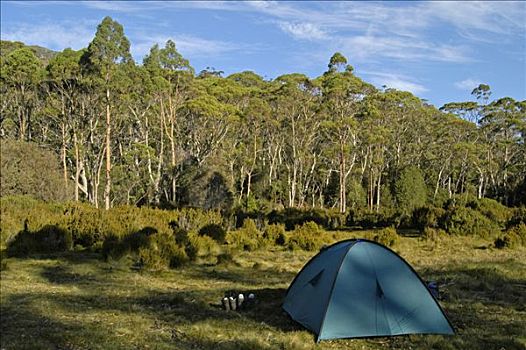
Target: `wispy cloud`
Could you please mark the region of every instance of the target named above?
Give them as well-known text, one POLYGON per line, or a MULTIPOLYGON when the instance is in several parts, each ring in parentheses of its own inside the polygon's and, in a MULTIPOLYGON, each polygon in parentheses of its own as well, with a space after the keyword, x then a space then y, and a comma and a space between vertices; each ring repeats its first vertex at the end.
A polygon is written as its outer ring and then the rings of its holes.
POLYGON ((351 53, 353 60, 362 61, 368 60, 372 58, 379 57, 401 60, 406 60, 413 61, 420 60, 433 61, 456 62, 466 62, 471 60, 467 54, 468 50, 465 46, 456 46, 424 41, 413 38, 408 38, 392 36, 362 35, 356 36, 335 38, 334 41, 345 52, 351 53))
POLYGON ((502 2, 480 1, 463 1, 461 2, 432 2, 426 3, 424 10, 425 14, 433 19, 438 20, 452 24, 457 28, 464 31, 475 30, 482 32, 490 32, 502 34, 510 34, 514 32, 526 30, 526 23, 524 20, 524 14, 526 10, 526 3, 522 2, 502 2))
POLYGON ((482 83, 479 79, 468 78, 461 81, 454 82, 454 86, 458 89, 471 92, 476 87, 482 83))
POLYGON ((134 39, 131 49, 133 56, 139 58, 147 54, 152 46, 156 43, 163 47, 169 39, 173 40, 176 44, 177 50, 185 56, 200 57, 217 56, 241 50, 245 52, 261 49, 258 45, 247 44, 243 43, 235 43, 226 41, 212 40, 191 35, 181 34, 173 35, 161 35, 153 36, 143 35, 134 39))
POLYGON ((403 74, 381 72, 375 71, 368 71, 363 73, 368 76, 373 84, 379 87, 384 86, 395 89, 403 91, 408 91, 416 95, 429 91, 426 87, 415 81, 415 79, 403 74))
POLYGON ((300 23, 280 22, 279 27, 285 32, 291 35, 296 39, 311 40, 318 40, 327 38, 327 33, 321 29, 318 25, 311 23, 300 23))
POLYGON ((118 12, 127 13, 135 12, 147 10, 149 8, 156 9, 162 6, 162 2, 153 1, 145 3, 137 1, 138 2, 132 1, 80 1, 78 2, 89 8, 106 11, 118 12))
POLYGON ((15 25, 8 28, 2 28, 2 40, 21 41, 28 44, 37 45, 49 48, 53 50, 61 50, 68 47, 75 49, 79 49, 87 46, 93 37, 96 29, 96 24, 88 21, 80 21, 73 23, 68 22, 60 23, 36 23, 15 25))

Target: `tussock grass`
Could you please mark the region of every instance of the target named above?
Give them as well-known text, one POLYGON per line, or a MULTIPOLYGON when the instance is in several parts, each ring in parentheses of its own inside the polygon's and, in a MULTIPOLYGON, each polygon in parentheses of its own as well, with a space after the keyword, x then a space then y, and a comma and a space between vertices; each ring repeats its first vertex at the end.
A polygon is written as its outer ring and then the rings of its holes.
MULTIPOLYGON (((465 237, 438 238, 434 241, 402 236, 393 248, 417 270, 423 279, 438 281, 441 288, 441 303, 456 329, 456 336, 407 336, 388 338, 328 341, 315 344, 313 335, 288 318, 280 308, 286 289, 296 274, 315 252, 293 251, 276 247, 248 252, 238 251, 229 263, 214 264, 208 261, 187 265, 179 269, 157 272, 133 271, 123 262, 103 262, 96 253, 70 252, 52 256, 39 256, 26 259, 8 258, 6 269, 1 272, 1 349, 306 349, 526 349, 526 249, 502 250, 492 248, 492 239, 465 237), (250 291, 256 294, 258 302, 252 309, 236 312, 226 312, 220 309, 220 298, 228 291, 250 291)), ((341 231, 330 233, 334 240, 373 234, 341 231)))

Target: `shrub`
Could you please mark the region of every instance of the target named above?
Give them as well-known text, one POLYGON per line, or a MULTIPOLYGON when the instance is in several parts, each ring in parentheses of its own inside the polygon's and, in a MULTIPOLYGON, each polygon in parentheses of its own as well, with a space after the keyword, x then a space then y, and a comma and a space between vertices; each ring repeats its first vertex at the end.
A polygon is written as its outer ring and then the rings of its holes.
POLYGON ((391 247, 398 243, 399 237, 394 227, 389 227, 379 230, 378 233, 374 236, 373 240, 386 246, 391 247))
POLYGON ((102 251, 105 259, 113 259, 117 260, 126 257, 130 257, 136 267, 158 270, 170 267, 178 267, 190 260, 184 246, 177 244, 176 239, 171 233, 159 232, 155 229, 150 227, 146 227, 141 230, 120 238, 114 235, 108 236, 104 242, 102 251))
POLYGON ((227 233, 225 229, 220 225, 216 224, 208 224, 200 229, 199 231, 199 235, 202 236, 206 236, 210 237, 217 242, 221 244, 225 242, 225 240, 227 233))
POLYGON ((426 240, 433 241, 437 241, 441 239, 443 237, 447 236, 447 234, 444 230, 437 228, 429 227, 425 227, 423 231, 422 238, 426 240))
POLYGON ((0 165, 1 173, 0 182, 1 196, 18 195, 28 195, 38 199, 46 201, 65 200, 72 197, 73 184, 68 182, 66 187, 62 174, 59 161, 56 156, 52 151, 40 147, 35 143, 16 140, 6 140, 2 139, 0 142, 0 165))
POLYGON ((99 242, 104 241, 105 237, 111 234, 120 236, 124 234, 120 232, 107 232, 107 224, 109 220, 105 217, 108 214, 90 205, 81 203, 70 203, 64 209, 64 218, 62 219, 61 226, 73 234, 72 235, 75 244, 80 244, 86 247, 90 247, 99 242))
POLYGON ((324 242, 323 237, 324 231, 314 222, 308 222, 300 226, 297 226, 293 232, 289 236, 287 244, 288 248, 292 250, 301 249, 309 251, 313 251, 318 250, 323 246, 324 242))
POLYGON ((483 237, 488 237, 499 231, 499 229, 497 225, 485 216, 478 212, 470 208, 455 206, 447 210, 444 216, 443 228, 450 234, 465 235, 477 235, 483 237))
POLYGON ((328 229, 335 229, 345 225, 346 216, 334 210, 324 209, 317 209, 303 210, 295 208, 287 208, 281 211, 274 210, 268 214, 269 224, 276 224, 280 223, 285 225, 287 231, 293 230, 296 226, 301 225, 309 221, 314 222, 318 225, 328 229))
POLYGON ((229 232, 227 240, 229 244, 239 247, 242 247, 244 250, 251 251, 255 250, 262 246, 265 242, 261 233, 257 228, 255 221, 251 219, 244 219, 243 225, 240 229, 235 231, 229 232))
POLYGON ((366 211, 357 210, 353 210, 348 213, 347 219, 347 226, 359 226, 363 228, 387 227, 393 224, 393 219, 385 214, 380 212, 381 213, 366 211))
POLYGON ((394 195, 398 211, 409 215, 416 207, 421 207, 425 204, 427 197, 426 191, 427 191, 422 172, 417 166, 410 166, 404 169, 403 169, 400 175, 396 180, 394 186, 394 195))
POLYGON ((137 264, 142 267, 143 266, 151 269, 158 270, 164 269, 168 267, 175 268, 181 266, 189 260, 184 248, 176 244, 174 237, 165 233, 156 233, 146 237, 148 237, 145 244, 138 249, 138 259, 137 264))
POLYGON ((522 245, 526 246, 526 225, 525 223, 521 223, 507 230, 513 232, 518 235, 522 243, 522 245))
POLYGON ((206 236, 200 236, 196 234, 189 234, 189 241, 185 246, 185 250, 190 260, 192 261, 199 256, 211 256, 216 255, 220 253, 220 248, 217 242, 210 237, 206 236))
POLYGON ((486 198, 481 198, 483 199, 474 200, 467 202, 466 206, 475 210, 479 212, 488 218, 500 227, 504 228, 511 217, 513 213, 511 209, 492 199, 486 198))
POLYGON ((526 224, 526 207, 521 207, 517 208, 514 208, 510 219, 507 224, 507 228, 514 226, 515 226, 521 223, 526 224))
POLYGON ((412 216, 404 213, 399 213, 394 215, 391 219, 392 225, 397 228, 412 228, 413 226, 412 220, 412 216))
POLYGON ((24 256, 29 254, 42 253, 54 253, 67 251, 72 249, 73 245, 73 241, 70 233, 54 225, 47 225, 36 232, 24 231, 20 232, 10 244, 8 247, 8 254, 11 256, 24 256))
POLYGON ((47 203, 30 198, 26 196, 13 196, 9 197, 4 197, 0 198, 0 249, 6 249, 8 245, 15 237, 20 232, 24 230, 35 232, 47 225, 54 225, 60 222, 63 216, 63 209, 61 205, 52 203, 47 203))
POLYGON ((106 237, 102 245, 101 252, 103 259, 107 261, 111 258, 111 259, 118 260, 124 256, 127 252, 127 249, 121 243, 119 237, 114 235, 106 237))
POLYGON ((261 244, 258 240, 250 237, 245 236, 241 231, 237 230, 238 231, 233 231, 229 232, 228 237, 228 244, 237 247, 241 248, 246 251, 253 251, 259 248, 261 244))
POLYGON ((412 220, 413 226, 419 229, 424 229, 427 227, 434 228, 438 228, 440 225, 444 215, 446 211, 444 209, 431 206, 424 206, 414 210, 412 216, 412 220))
POLYGON ((284 245, 286 240, 285 227, 283 224, 269 224, 271 225, 266 225, 265 229, 263 233, 263 239, 271 244, 284 245))
POLYGON ((495 240, 495 248, 515 248, 519 246, 526 246, 526 224, 521 223, 508 229, 505 233, 495 240))

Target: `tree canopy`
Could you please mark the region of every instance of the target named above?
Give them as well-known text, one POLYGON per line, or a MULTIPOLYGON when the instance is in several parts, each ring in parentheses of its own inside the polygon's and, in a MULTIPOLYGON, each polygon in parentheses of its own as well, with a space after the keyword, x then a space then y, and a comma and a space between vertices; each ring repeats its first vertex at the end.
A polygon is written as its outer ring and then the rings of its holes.
MULTIPOLYGON (((223 77, 223 72, 209 67, 196 74, 190 63, 177 49, 177 43, 169 39, 164 45, 154 44, 141 64, 134 63, 130 53, 130 44, 118 22, 106 16, 100 24, 89 47, 78 51, 68 49, 43 58, 21 43, 1 42, 10 50, 2 53, 0 88, 2 94, 0 136, 6 143, 18 139, 53 151, 59 160, 60 176, 64 189, 73 190, 74 199, 108 207, 118 204, 166 206, 194 206, 227 210, 234 207, 245 208, 319 207, 371 211, 397 210, 403 214, 429 202, 445 200, 459 194, 493 198, 507 205, 525 204, 524 194, 526 171, 526 102, 506 97, 492 100, 491 88, 485 83, 473 88, 473 101, 453 101, 438 109, 408 92, 391 89, 380 90, 357 76, 348 59, 339 52, 329 58, 326 72, 317 78, 294 72, 268 80, 249 70, 223 77)), ((1 176, 8 183, 28 180, 9 171, 1 176)))

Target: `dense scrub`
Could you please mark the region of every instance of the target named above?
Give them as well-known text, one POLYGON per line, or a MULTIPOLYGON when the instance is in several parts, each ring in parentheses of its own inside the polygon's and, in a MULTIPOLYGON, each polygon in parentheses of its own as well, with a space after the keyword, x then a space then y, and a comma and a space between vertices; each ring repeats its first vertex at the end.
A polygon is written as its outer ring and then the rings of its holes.
POLYGON ((2 246, 5 248, 19 232, 26 231, 36 232, 46 225, 53 225, 71 234, 74 245, 79 245, 85 248, 101 246, 108 236, 120 238, 148 227, 152 228, 161 233, 172 233, 175 227, 188 231, 197 231, 208 225, 216 224, 221 225, 223 220, 219 212, 188 208, 175 210, 163 210, 151 208, 140 208, 132 206, 117 207, 107 211, 99 209, 87 204, 79 203, 45 203, 25 197, 6 197, 0 199, 0 206, 2 221, 0 225, 2 246))
POLYGON ((191 208, 168 210, 143 207, 123 206, 105 210, 98 209, 88 204, 75 202, 57 203, 46 203, 26 197, 5 197, 0 199, 2 221, 0 225, 2 248, 13 256, 87 249, 101 253, 105 259, 120 260, 126 258, 133 266, 157 269, 176 267, 200 257, 217 257, 223 254, 234 254, 238 251, 252 251, 272 247, 280 247, 292 250, 318 251, 323 245, 334 243, 336 230, 344 229, 347 225, 373 231, 364 231, 362 237, 374 240, 388 246, 395 246, 400 238, 397 229, 417 228, 424 238, 437 242, 447 235, 479 236, 494 239, 497 248, 514 248, 526 244, 525 208, 510 209, 492 200, 464 200, 457 198, 445 202, 443 207, 424 206, 407 213, 386 214, 351 210, 347 215, 328 210, 311 210, 286 209, 281 211, 260 212, 242 216, 238 211, 236 220, 244 218, 239 228, 232 224, 232 217, 219 212, 191 208))

